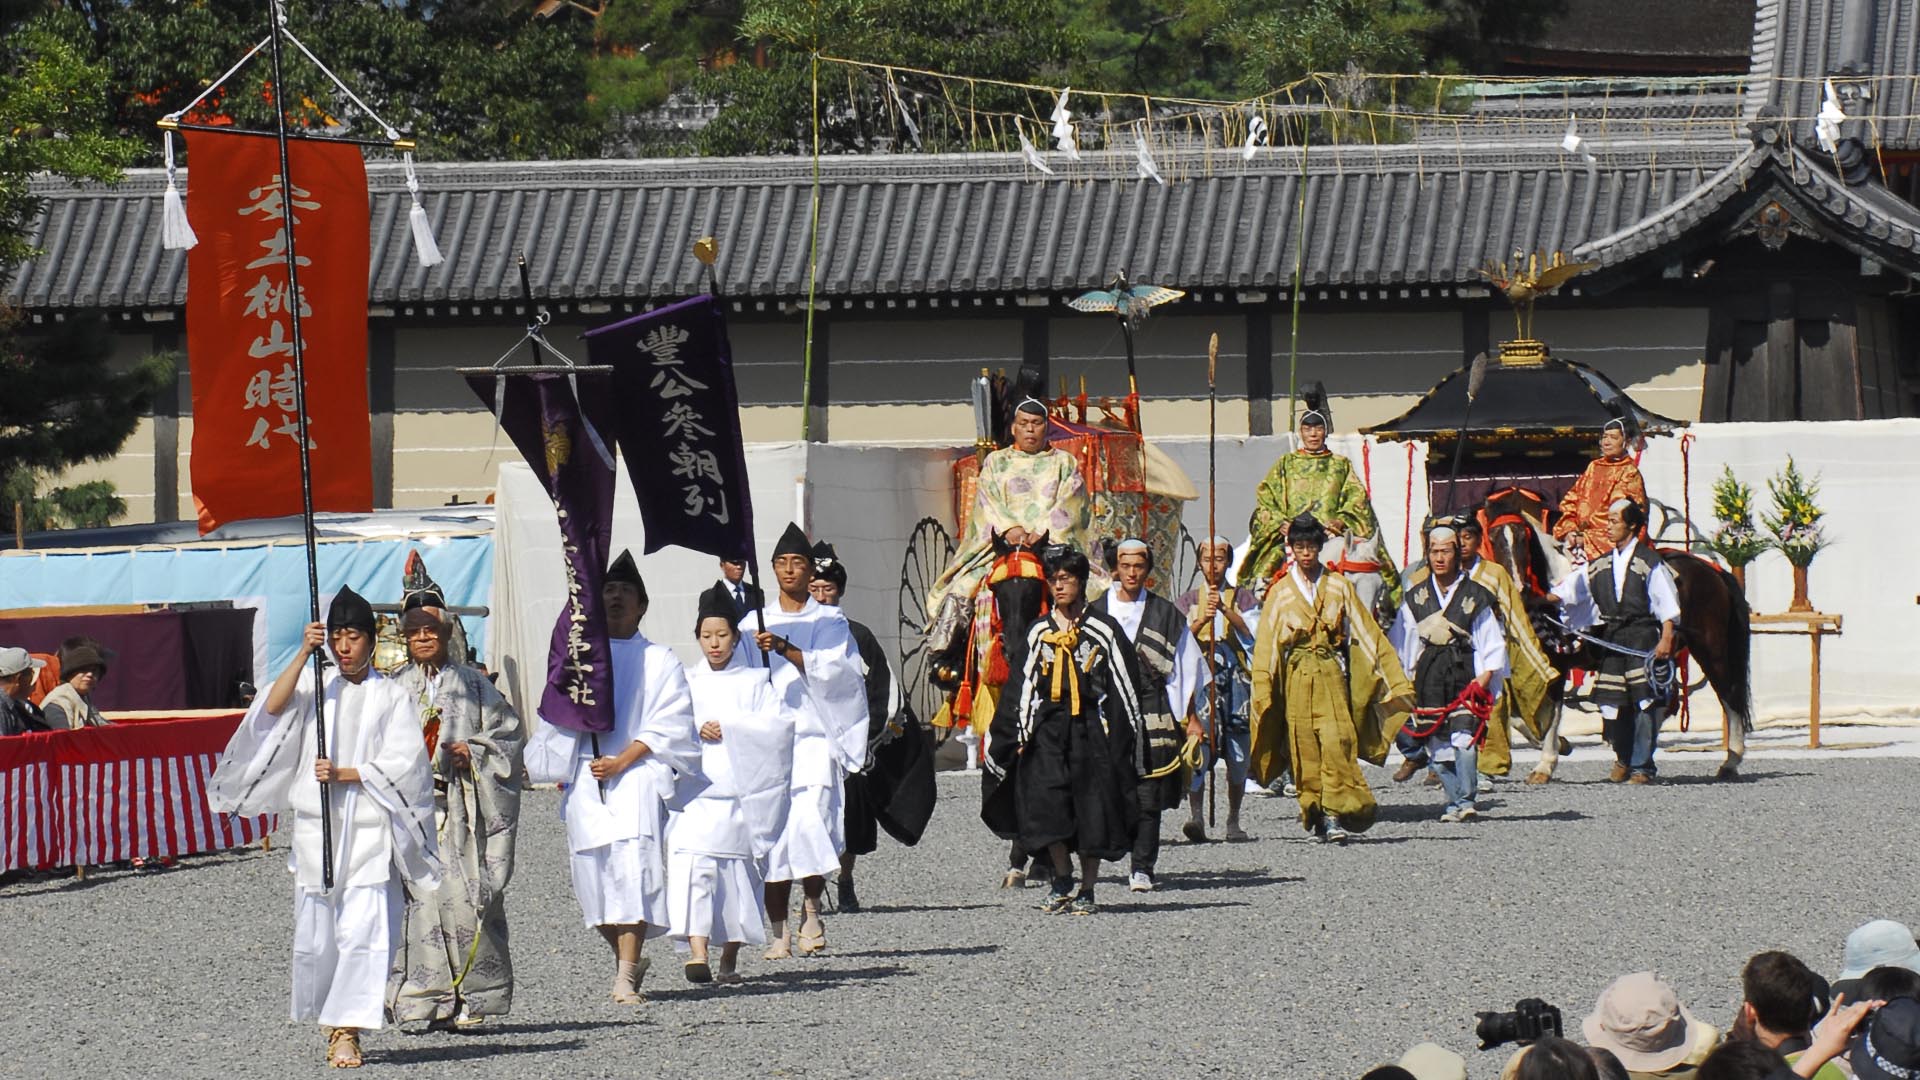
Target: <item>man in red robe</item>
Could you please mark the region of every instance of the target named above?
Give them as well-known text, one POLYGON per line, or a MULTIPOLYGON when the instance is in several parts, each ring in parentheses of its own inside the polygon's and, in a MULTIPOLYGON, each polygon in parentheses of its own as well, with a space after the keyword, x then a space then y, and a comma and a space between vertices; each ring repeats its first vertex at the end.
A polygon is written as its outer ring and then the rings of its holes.
POLYGON ((1568 555, 1578 560, 1598 558, 1613 549, 1608 532, 1608 509, 1615 500, 1628 499, 1644 509, 1648 505, 1645 485, 1641 473, 1626 452, 1627 432, 1624 420, 1616 418, 1605 424, 1600 439, 1601 455, 1591 462, 1562 499, 1552 534, 1565 546, 1568 555), (1579 543, 1574 543, 1570 538, 1578 535, 1579 543))

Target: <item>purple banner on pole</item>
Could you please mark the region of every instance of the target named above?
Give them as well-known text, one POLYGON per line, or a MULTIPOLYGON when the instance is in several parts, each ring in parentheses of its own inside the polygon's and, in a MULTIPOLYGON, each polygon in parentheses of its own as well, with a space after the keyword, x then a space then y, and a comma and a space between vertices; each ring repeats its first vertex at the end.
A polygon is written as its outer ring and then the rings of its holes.
POLYGON ((467 375, 468 386, 497 414, 502 428, 542 482, 554 503, 561 533, 569 598, 555 624, 550 647, 546 686, 540 701, 540 717, 556 726, 585 733, 608 732, 614 725, 610 644, 601 599, 602 580, 609 561, 615 471, 603 439, 612 400, 612 376, 606 372, 569 374, 557 368, 552 374, 467 375))
POLYGON ((615 437, 627 464, 645 527, 646 554, 672 544, 722 557, 754 562, 751 504, 739 423, 739 409, 724 316, 719 299, 704 295, 586 332, 591 364, 612 366, 620 408, 615 437))

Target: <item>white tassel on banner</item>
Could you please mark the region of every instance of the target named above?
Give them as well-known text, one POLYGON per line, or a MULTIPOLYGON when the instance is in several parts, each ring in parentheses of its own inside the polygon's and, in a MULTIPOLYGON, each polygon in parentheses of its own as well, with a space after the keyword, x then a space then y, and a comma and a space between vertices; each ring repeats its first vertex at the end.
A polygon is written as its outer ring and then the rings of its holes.
POLYGON ((176 170, 171 130, 164 134, 165 160, 167 182, 163 197, 163 248, 173 250, 189 250, 198 244, 197 236, 192 229, 184 208, 183 199, 176 182, 176 170))
POLYGON ((443 262, 444 258, 437 245, 429 217, 420 199, 418 179, 414 169, 411 152, 403 154, 407 185, 412 203, 409 213, 409 219, 418 261, 424 267, 436 266, 443 262))
POLYGON ((1045 161, 1023 130, 1017 132, 1021 150, 1028 164, 1037 170, 1048 175, 1053 175, 1054 171, 1045 161))

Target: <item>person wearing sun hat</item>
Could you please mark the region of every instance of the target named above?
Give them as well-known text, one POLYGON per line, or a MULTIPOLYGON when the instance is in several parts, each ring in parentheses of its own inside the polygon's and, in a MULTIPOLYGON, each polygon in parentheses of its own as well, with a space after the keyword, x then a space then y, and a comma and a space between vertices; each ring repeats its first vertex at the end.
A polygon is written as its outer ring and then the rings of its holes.
POLYGON ((46 695, 40 706, 51 729, 56 730, 103 726, 109 723, 92 701, 92 695, 115 658, 115 653, 91 638, 77 637, 63 641, 58 655, 61 683, 46 695))
POLYGON ((0 647, 0 737, 49 730, 48 721, 30 699, 33 683, 46 662, 32 656, 24 647, 0 647))
POLYGON ((1467 1080, 1468 1074, 1464 1060, 1460 1055, 1433 1042, 1422 1042, 1411 1047, 1398 1061, 1398 1065, 1417 1080, 1467 1080))
POLYGON ((1920 1075, 1920 1003, 1910 998, 1898 998, 1874 1010, 1860 1025, 1853 1037, 1848 1058, 1849 1064, 1858 1080, 1913 1080, 1920 1075))
POLYGON ((1685 1080, 1696 1075, 1698 1063, 1710 1052, 1718 1037, 1716 1028, 1697 1019, 1682 1005, 1672 987, 1651 971, 1623 975, 1613 981, 1601 994, 1592 1013, 1583 1022, 1583 1031, 1589 1045, 1611 1051, 1636 1080, 1685 1080))

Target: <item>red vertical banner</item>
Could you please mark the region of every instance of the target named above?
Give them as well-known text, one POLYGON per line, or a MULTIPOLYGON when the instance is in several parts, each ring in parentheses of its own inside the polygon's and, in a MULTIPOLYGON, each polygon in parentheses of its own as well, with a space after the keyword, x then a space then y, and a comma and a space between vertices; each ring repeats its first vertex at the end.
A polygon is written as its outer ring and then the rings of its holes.
POLYGON ((295 140, 288 146, 293 185, 282 183, 276 141, 240 135, 189 133, 188 218, 200 241, 188 257, 187 340, 192 389, 191 483, 202 534, 228 521, 299 514, 302 510, 291 314, 299 303, 315 510, 362 511, 372 508, 372 473, 367 371, 369 196, 360 148, 295 140), (294 298, 285 261, 290 226, 297 251, 300 295, 294 298))

